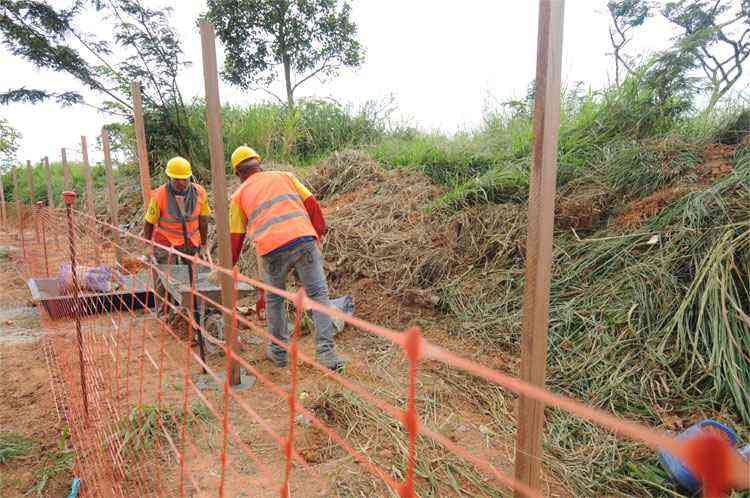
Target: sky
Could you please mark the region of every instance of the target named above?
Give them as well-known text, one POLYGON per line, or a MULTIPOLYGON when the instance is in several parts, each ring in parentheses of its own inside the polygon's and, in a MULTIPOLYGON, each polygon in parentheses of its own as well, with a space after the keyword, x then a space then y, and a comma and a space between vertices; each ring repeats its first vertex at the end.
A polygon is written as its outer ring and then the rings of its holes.
MULTIPOLYGON (((394 95, 397 108, 394 118, 425 129, 451 132, 472 128, 480 123, 483 109, 489 104, 523 96, 535 72, 538 0, 354 0, 353 17, 358 26, 360 39, 367 52, 365 64, 356 71, 344 71, 339 77, 322 82, 312 80, 299 88, 296 96, 329 97, 355 106, 373 98, 381 99, 394 95)), ((70 159, 80 159, 80 135, 88 136, 91 162, 101 161, 101 151, 94 148, 101 126, 113 118, 85 106, 62 108, 53 103, 35 105, 21 104, 0 107, 0 116, 9 120, 23 135, 18 159, 36 161, 45 156, 58 160, 61 147, 66 147, 70 159)), ((613 78, 613 61, 609 55, 608 18, 605 12, 605 0, 568 0, 565 12, 563 86, 580 81, 599 89, 613 78)), ((185 97, 204 95, 200 39, 195 19, 205 10, 205 0, 151 0, 149 4, 172 6, 173 22, 183 43, 183 49, 192 66, 183 71, 179 82, 185 97)), ((38 70, 0 48, 0 91, 22 86, 60 90, 81 89, 71 77, 48 70, 38 70)), ((666 48, 670 35, 668 28, 656 22, 640 33, 632 48, 640 54, 666 48)), ((220 81, 220 96, 223 103, 244 104, 269 99, 263 92, 245 92, 220 81)), ((219 42, 218 50, 219 66, 223 66, 223 52, 219 42)), ((83 94, 95 102, 96 96, 83 94)))

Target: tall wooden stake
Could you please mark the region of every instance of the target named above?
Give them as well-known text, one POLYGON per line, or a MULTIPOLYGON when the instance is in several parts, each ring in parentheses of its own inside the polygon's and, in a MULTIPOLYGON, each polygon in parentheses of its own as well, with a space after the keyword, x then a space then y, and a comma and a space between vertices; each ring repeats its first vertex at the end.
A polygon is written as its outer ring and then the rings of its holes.
POLYGON ((141 91, 140 84, 134 80, 131 84, 131 90, 133 102, 134 116, 136 137, 137 153, 141 181, 144 206, 147 206, 150 198, 151 190, 151 183, 146 140, 141 91))
MULTIPOLYGON (((224 147, 221 136, 220 99, 219 98, 214 26, 210 23, 202 22, 200 26, 206 99, 206 115, 209 138, 210 157, 212 176, 212 188, 214 195, 215 208, 216 234, 218 239, 219 263, 224 268, 231 269, 231 249, 229 237, 228 212, 228 204, 225 167, 224 160, 224 147)), ((236 334, 232 326, 232 314, 224 312, 224 327, 227 332, 227 342, 228 352, 227 359, 230 363, 231 372, 230 377, 230 385, 240 385, 240 373, 237 363, 232 361, 232 355, 237 351, 236 334)), ((230 310, 234 308, 232 301, 233 282, 230 275, 221 273, 221 293, 222 305, 230 310)))
POLYGON ((19 189, 18 182, 17 174, 17 170, 15 166, 13 166, 12 173, 13 182, 14 188, 14 195, 16 207, 17 221, 20 227, 21 217, 21 206, 19 189))
POLYGON ((2 227, 5 228, 7 227, 7 218, 6 205, 4 189, 4 175, 0 175, 0 203, 2 219, 2 227))
POLYGON ((23 219, 21 209, 20 192, 19 188, 17 170, 14 165, 12 172, 13 176, 14 192, 15 202, 16 206, 17 220, 17 224, 18 228, 19 238, 21 242, 23 256, 24 260, 28 261, 26 257, 25 242, 25 236, 23 219))
MULTIPOLYGON (((27 160, 27 177, 29 193, 29 203, 32 213, 35 213, 34 191, 33 170, 32 165, 30 160, 27 160)), ((38 221, 38 217, 35 216, 37 223, 35 223, 35 234, 36 242, 39 243, 40 241, 40 235, 38 221)))
POLYGON ((61 156, 63 172, 63 191, 70 191, 71 189, 69 164, 68 166, 66 150, 65 148, 61 148, 61 156))
POLYGON ((50 166, 48 157, 45 156, 44 161, 45 171, 46 175, 47 193, 48 200, 47 201, 47 207, 53 207, 54 205, 53 195, 54 195, 53 191, 52 178, 50 166))
POLYGON ((34 206, 34 191, 33 170, 32 165, 30 160, 27 160, 27 180, 29 192, 29 197, 30 205, 34 206))
POLYGON ((90 216, 95 216, 93 193, 92 176, 88 153, 87 140, 85 136, 81 136, 82 152, 84 167, 85 189, 85 208, 90 216))
MULTIPOLYGON (((110 150, 110 145, 108 131, 104 128, 102 128, 101 137, 103 148, 104 158, 108 188, 110 219, 111 224, 116 227, 119 227, 117 194, 115 189, 110 150)), ((119 257, 119 231, 114 229, 115 252, 119 257)))
MULTIPOLYGON (((550 274, 552 258, 554 211, 556 184, 557 137, 560 119, 560 103, 564 0, 539 0, 539 13, 536 85, 534 116, 534 143, 528 206, 528 223, 523 314, 523 332, 521 344, 521 378, 537 386, 545 384, 549 310, 550 274)), ((544 405, 537 401, 521 396, 519 409, 515 477, 535 490, 540 488, 541 450, 544 427, 544 405)))

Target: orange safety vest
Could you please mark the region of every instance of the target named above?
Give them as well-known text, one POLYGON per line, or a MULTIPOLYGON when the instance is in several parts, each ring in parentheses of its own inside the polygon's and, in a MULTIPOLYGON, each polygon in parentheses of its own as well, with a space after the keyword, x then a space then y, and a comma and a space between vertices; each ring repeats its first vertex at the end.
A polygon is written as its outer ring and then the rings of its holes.
POLYGON ((300 196, 288 173, 275 171, 268 171, 254 174, 244 182, 232 196, 232 202, 238 203, 247 218, 247 229, 259 254, 264 255, 298 238, 309 236, 318 237, 300 196))
MULTIPOLYGON (((160 218, 155 229, 156 235, 160 235, 167 240, 172 247, 184 247, 183 227, 178 213, 169 212, 168 192, 165 184, 152 192, 152 196, 156 201, 159 208, 160 218)), ((194 247, 199 247, 201 242, 199 230, 199 216, 201 211, 201 207, 205 202, 207 195, 205 189, 201 186, 197 184, 193 184, 199 194, 192 213, 186 216, 186 226, 189 240, 194 247)))

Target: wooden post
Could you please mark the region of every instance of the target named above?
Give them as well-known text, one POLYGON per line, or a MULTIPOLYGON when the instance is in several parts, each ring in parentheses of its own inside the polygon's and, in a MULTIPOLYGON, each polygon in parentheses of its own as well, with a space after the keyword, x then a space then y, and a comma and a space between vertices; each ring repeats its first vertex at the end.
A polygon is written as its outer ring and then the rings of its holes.
POLYGON ((150 198, 151 188, 151 183, 146 140, 141 91, 140 84, 134 80, 131 84, 131 90, 133 102, 137 154, 139 166, 144 206, 147 206, 150 198))
POLYGON ((51 208, 54 206, 53 197, 54 193, 53 192, 52 178, 50 166, 48 157, 45 156, 44 161, 45 171, 46 175, 47 193, 48 200, 47 201, 47 206, 51 208))
MULTIPOLYGON (((557 140, 560 118, 560 103, 564 0, 540 0, 538 35, 536 86, 533 130, 534 142, 528 205, 528 223, 523 311, 523 327, 521 343, 521 379, 538 386, 545 386, 549 308, 550 276, 553 242, 554 204, 556 190, 557 140)), ((540 488, 541 450, 544 428, 544 404, 521 395, 519 409, 515 475, 518 480, 535 489, 540 488)))
POLYGON ((15 166, 13 166, 12 172, 14 188, 14 195, 16 207, 17 221, 20 228, 21 219, 22 215, 21 214, 21 207, 19 187, 18 185, 17 170, 15 166))
POLYGON ((70 176, 70 172, 67 160, 66 149, 62 147, 61 152, 61 156, 63 172, 63 191, 71 191, 70 176))
POLYGON ((4 190, 4 175, 0 175, 0 202, 2 221, 2 227, 5 228, 7 227, 7 221, 6 204, 4 190))
MULTIPOLYGON (((101 137, 103 148, 104 158, 108 188, 108 193, 110 208, 110 223, 117 228, 119 228, 117 195, 115 189, 110 149, 109 136, 106 129, 102 127, 101 137)), ((113 237, 115 241, 115 252, 118 257, 119 255, 119 232, 116 228, 114 231, 113 237)))
POLYGON ((14 195, 16 207, 17 219, 17 223, 19 238, 21 243, 23 258, 28 263, 25 244, 25 233, 21 209, 20 194, 17 171, 16 167, 14 165, 13 170, 14 195))
MULTIPOLYGON (((218 88, 218 80, 215 43, 215 33, 213 25, 203 21, 200 26, 206 99, 206 116, 209 139, 210 157, 212 176, 212 188, 214 195, 215 208, 216 234, 218 240, 219 258, 219 265, 227 269, 232 267, 228 219, 228 202, 224 156, 224 148, 221 136, 220 102, 218 88)), ((232 325, 232 314, 224 312, 224 327, 226 332, 228 353, 227 359, 230 363, 230 385, 239 385, 241 381, 238 364, 230 359, 237 350, 236 335, 232 325)), ((230 275, 221 273, 221 293, 222 305, 229 309, 233 309, 232 296, 234 284, 230 275)))
POLYGON ((29 197, 30 205, 33 206, 34 204, 34 189, 33 174, 33 170, 32 165, 30 160, 27 160, 27 180, 29 192, 29 197))
MULTIPOLYGON (((27 160, 27 177, 29 193, 29 205, 32 213, 35 213, 34 191, 33 170, 32 165, 30 160, 27 160)), ((40 237, 38 221, 38 217, 35 216, 36 221, 35 226, 35 234, 36 242, 39 243, 40 241, 40 237)))
POLYGON ((85 190, 85 208, 90 216, 95 216, 93 193, 92 176, 87 145, 87 140, 85 136, 81 136, 82 153, 84 166, 85 190))

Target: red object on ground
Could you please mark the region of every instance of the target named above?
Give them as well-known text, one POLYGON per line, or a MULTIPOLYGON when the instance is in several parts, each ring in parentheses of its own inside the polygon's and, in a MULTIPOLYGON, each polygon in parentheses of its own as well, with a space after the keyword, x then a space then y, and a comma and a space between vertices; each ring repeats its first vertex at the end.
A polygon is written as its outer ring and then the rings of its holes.
POLYGON ((727 439, 715 433, 702 430, 702 434, 687 441, 684 448, 686 458, 685 463, 702 483, 703 496, 712 498, 727 496, 732 488, 731 475, 733 449, 727 439))

